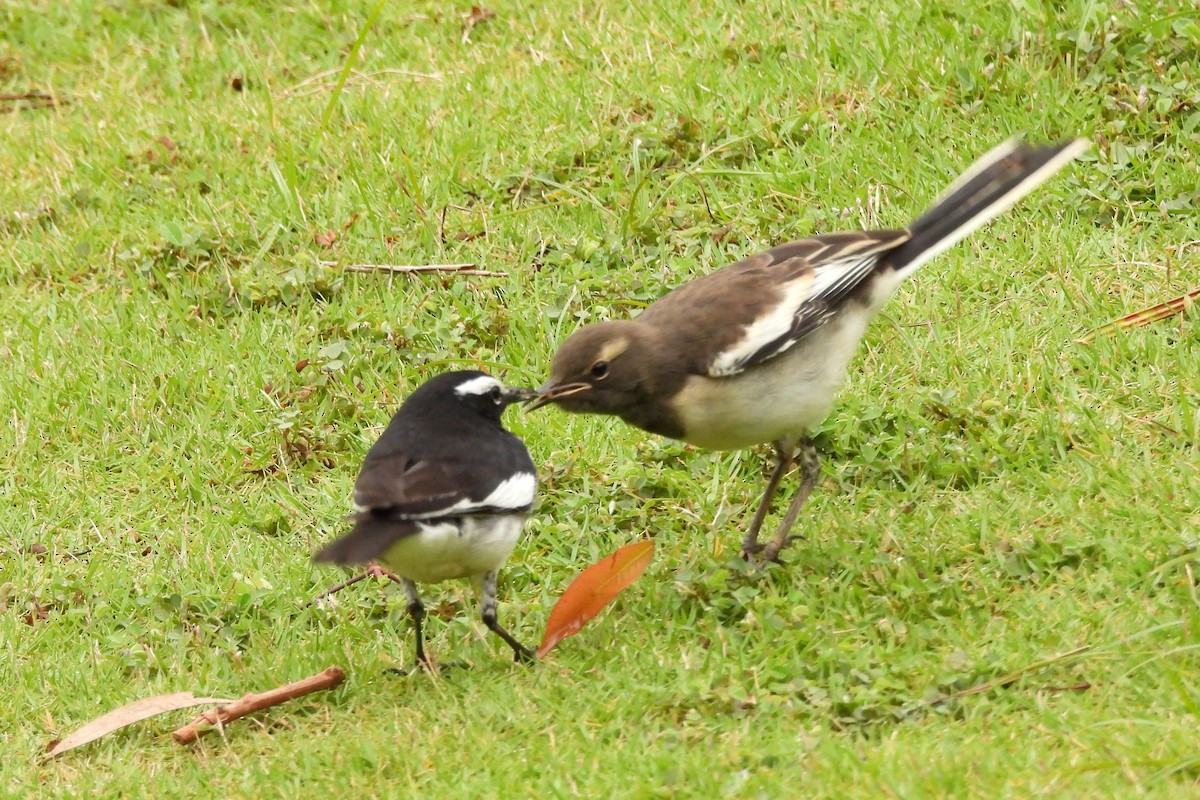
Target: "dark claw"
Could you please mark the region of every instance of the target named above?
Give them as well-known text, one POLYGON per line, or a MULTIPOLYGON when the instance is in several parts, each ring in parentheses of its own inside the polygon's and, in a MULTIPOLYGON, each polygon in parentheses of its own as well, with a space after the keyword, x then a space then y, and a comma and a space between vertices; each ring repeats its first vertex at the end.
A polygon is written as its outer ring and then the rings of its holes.
POLYGON ((423 672, 434 674, 439 674, 450 670, 470 668, 467 662, 451 662, 436 664, 422 660, 417 660, 410 669, 406 669, 399 667, 389 667, 384 669, 383 673, 403 677, 423 672))
POLYGON ((762 552, 767 547, 763 544, 758 542, 751 544, 744 543, 740 552, 740 557, 745 561, 754 561, 756 556, 762 552))
POLYGON ((774 541, 768 544, 756 543, 750 545, 744 544, 740 555, 743 560, 761 565, 767 563, 782 563, 780 556, 781 551, 796 541, 803 539, 803 535, 793 534, 788 536, 780 547, 774 548, 774 541), (761 554, 762 558, 758 558, 761 554))

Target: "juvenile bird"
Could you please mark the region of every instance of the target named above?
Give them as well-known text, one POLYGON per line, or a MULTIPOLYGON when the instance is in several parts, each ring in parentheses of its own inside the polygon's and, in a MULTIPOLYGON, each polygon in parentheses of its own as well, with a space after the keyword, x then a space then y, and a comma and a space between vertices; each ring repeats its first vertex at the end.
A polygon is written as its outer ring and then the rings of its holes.
POLYGON ((430 379, 408 397, 367 455, 355 485, 354 529, 316 553, 315 561, 351 564, 378 560, 401 578, 415 630, 418 665, 428 665, 421 627, 425 612, 416 584, 468 577, 480 602, 483 623, 512 648, 516 662, 532 659, 534 654, 501 626, 497 619, 496 588, 498 570, 514 549, 536 494, 536 470, 524 443, 502 426, 501 416, 508 405, 534 396, 531 390, 507 388, 498 380, 478 370, 446 373, 430 379))
POLYGON ((1012 206, 1089 146, 1084 139, 1049 145, 1031 145, 1009 140, 983 156, 906 229, 829 233, 783 244, 675 288, 631 320, 608 321, 585 326, 569 336, 553 357, 550 376, 528 410, 553 402, 567 411, 615 415, 638 428, 710 449, 731 450, 772 442, 776 453, 775 466, 742 545, 744 557, 776 560, 819 476, 819 456, 808 432, 827 417, 855 350, 868 325, 903 280, 932 258, 1012 206), (802 481, 774 538, 764 547, 757 538, 781 479, 798 456, 802 481))

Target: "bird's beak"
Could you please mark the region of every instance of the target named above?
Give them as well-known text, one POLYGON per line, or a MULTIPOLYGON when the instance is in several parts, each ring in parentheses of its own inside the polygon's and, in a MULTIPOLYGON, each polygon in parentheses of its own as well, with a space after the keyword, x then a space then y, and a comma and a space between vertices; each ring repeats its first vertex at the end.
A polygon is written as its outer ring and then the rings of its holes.
POLYGON ((561 384, 556 384, 550 380, 534 393, 534 398, 524 407, 527 413, 559 400, 592 389, 591 384, 580 382, 561 384))
POLYGON ((516 387, 507 387, 504 392, 503 397, 506 405, 528 401, 538 396, 538 390, 516 387))

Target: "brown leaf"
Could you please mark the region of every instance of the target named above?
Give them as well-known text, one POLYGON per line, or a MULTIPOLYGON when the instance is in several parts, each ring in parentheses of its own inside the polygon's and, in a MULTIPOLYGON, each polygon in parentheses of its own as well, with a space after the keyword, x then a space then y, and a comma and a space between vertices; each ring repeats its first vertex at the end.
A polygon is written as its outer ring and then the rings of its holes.
POLYGON ((49 606, 42 605, 37 599, 30 601, 28 612, 22 616, 23 622, 30 626, 34 625, 49 618, 49 606))
POLYGON ((56 743, 49 751, 45 758, 49 760, 63 753, 93 741, 133 723, 170 711, 200 705, 229 703, 231 700, 219 698, 196 698, 192 692, 180 692, 171 694, 153 696, 134 701, 107 713, 87 723, 56 743))
POLYGON ((543 657, 563 639, 576 633, 624 589, 641 575, 652 560, 654 549, 654 540, 647 539, 623 546, 609 556, 587 568, 576 578, 559 599, 551 613, 543 640, 536 653, 539 658, 543 657))
POLYGON ((328 249, 338 240, 338 233, 333 230, 329 230, 322 233, 317 233, 314 238, 317 244, 328 249))
POLYGON ((465 15, 463 29, 462 40, 465 44, 468 41, 471 30, 476 26, 495 17, 497 12, 477 6, 473 6, 470 11, 465 15))
POLYGON ((726 239, 733 230, 733 225, 727 225, 720 229, 710 234, 714 243, 719 245, 726 239))

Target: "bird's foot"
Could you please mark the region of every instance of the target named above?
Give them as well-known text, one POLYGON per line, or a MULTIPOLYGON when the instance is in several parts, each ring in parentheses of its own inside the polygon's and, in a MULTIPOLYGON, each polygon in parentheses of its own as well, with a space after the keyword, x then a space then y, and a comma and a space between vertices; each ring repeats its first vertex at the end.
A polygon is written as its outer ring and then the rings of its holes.
POLYGON ((535 651, 521 645, 519 648, 514 648, 514 662, 521 664, 528 664, 538 660, 535 651))
POLYGON ((365 567, 364 574, 369 577, 384 578, 397 582, 402 582, 400 578, 390 571, 374 562, 365 567))
POLYGON ((759 542, 755 541, 753 542, 744 542, 740 552, 740 556, 742 560, 753 563, 757 560, 757 556, 765 550, 766 546, 759 542))
POLYGON ((757 562, 757 557, 766 549, 767 545, 759 541, 757 526, 752 526, 751 530, 744 538, 741 546, 740 555, 741 559, 748 562, 753 563, 757 562))
POLYGON ((781 551, 793 542, 804 537, 797 535, 789 535, 781 540, 774 540, 766 544, 756 541, 743 543, 741 553, 742 559, 756 565, 761 569, 766 563, 782 563, 780 556, 781 551))
POLYGON ((466 669, 471 665, 465 662, 453 662, 439 663, 426 659, 419 659, 408 669, 400 667, 389 667, 384 669, 385 674, 393 675, 404 677, 414 674, 423 672, 435 675, 451 670, 466 669))

